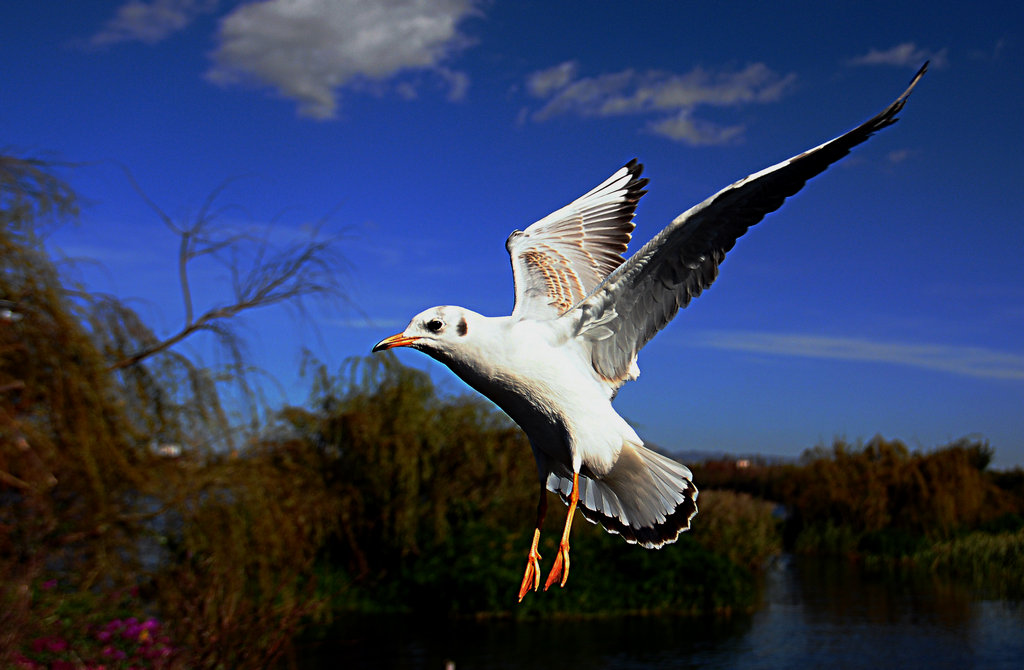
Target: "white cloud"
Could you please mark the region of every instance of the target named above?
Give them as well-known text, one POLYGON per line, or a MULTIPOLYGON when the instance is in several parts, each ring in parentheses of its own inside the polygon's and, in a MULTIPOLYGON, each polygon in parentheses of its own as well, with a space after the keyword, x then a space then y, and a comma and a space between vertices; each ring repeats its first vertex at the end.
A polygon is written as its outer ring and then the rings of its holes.
POLYGON ((778 101, 795 81, 795 74, 779 75, 762 63, 754 63, 736 71, 711 71, 698 67, 683 75, 659 71, 638 72, 632 69, 590 77, 578 77, 576 63, 569 62, 528 75, 527 90, 534 96, 547 101, 529 116, 535 121, 543 121, 559 115, 573 114, 584 117, 601 117, 643 115, 660 117, 650 122, 648 127, 655 133, 692 144, 721 144, 736 141, 745 129, 740 125, 723 126, 693 117, 695 109, 701 106, 730 107, 778 101))
POLYGON ((736 141, 746 128, 742 125, 722 126, 706 121, 691 119, 692 108, 685 108, 677 116, 654 122, 649 126, 655 133, 696 146, 701 145, 721 145, 736 141))
POLYGON ((917 47, 914 42, 906 42, 886 50, 870 49, 867 54, 849 59, 846 64, 853 65, 886 65, 904 67, 918 68, 926 61, 930 61, 932 66, 942 68, 948 63, 947 54, 948 50, 944 48, 938 51, 933 51, 917 47))
POLYGON ((911 154, 909 149, 898 149, 889 152, 886 157, 887 162, 894 165, 904 162, 911 154))
POLYGON ((573 61, 568 61, 558 65, 533 73, 527 77, 527 89, 533 96, 541 98, 546 97, 555 91, 566 86, 576 75, 578 67, 577 63, 573 61))
MULTIPOLYGON (((269 85, 286 97, 298 101, 300 114, 324 120, 336 116, 338 90, 346 86, 386 83, 402 72, 421 71, 431 72, 449 87, 449 99, 464 97, 469 78, 442 65, 448 55, 470 43, 458 30, 459 23, 474 12, 474 0, 264 0, 241 5, 222 19, 218 35, 219 45, 212 56, 214 63, 207 75, 210 80, 223 85, 252 82, 269 85)), ((412 83, 402 82, 400 93, 404 98, 416 94, 412 83)))
POLYGON ((968 377, 1015 380, 1024 380, 1024 355, 999 351, 982 347, 878 341, 855 338, 842 338, 803 334, 748 331, 709 331, 697 335, 692 341, 695 345, 726 350, 763 354, 824 359, 889 363, 945 372, 968 377))
POLYGON ((448 99, 454 102, 459 101, 464 99, 469 87, 469 77, 465 73, 451 70, 443 67, 439 67, 435 69, 437 74, 449 84, 449 90, 448 99))
POLYGON ((218 4, 217 0, 154 0, 148 3, 137 0, 132 0, 119 7, 115 15, 90 40, 91 46, 104 46, 125 41, 138 41, 150 44, 156 43, 185 28, 199 15, 213 11, 218 4))

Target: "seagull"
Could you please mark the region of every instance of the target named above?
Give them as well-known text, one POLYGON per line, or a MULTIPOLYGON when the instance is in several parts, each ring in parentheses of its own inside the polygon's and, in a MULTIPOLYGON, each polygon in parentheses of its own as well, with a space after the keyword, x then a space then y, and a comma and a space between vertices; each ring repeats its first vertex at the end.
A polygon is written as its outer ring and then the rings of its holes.
POLYGON ((698 492, 689 468, 649 448, 611 405, 621 385, 638 377, 637 355, 643 346, 716 279, 720 265, 739 237, 819 174, 878 131, 894 123, 911 92, 928 68, 925 62, 905 91, 879 114, 841 136, 738 181, 681 214, 629 259, 623 257, 635 226, 632 218, 649 179, 641 178, 642 165, 633 159, 584 196, 508 237, 505 245, 511 260, 515 289, 514 307, 510 316, 488 317, 457 306, 435 306, 415 316, 404 331, 386 338, 373 347, 373 353, 402 346, 418 350, 440 362, 511 417, 527 435, 536 462, 540 488, 534 531, 518 599, 540 586, 539 540, 547 506, 547 490, 557 493, 569 507, 557 554, 545 583, 545 591, 556 583, 564 587, 570 570, 570 531, 577 506, 585 518, 645 548, 659 548, 676 540, 696 516, 698 492))

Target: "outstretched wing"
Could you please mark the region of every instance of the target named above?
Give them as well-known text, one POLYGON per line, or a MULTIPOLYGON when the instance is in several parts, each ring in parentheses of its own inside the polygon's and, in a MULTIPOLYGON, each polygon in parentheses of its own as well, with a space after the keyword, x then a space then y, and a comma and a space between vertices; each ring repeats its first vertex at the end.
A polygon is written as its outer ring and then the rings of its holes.
POLYGON ((912 80, 905 92, 879 114, 852 130, 822 145, 740 180, 682 214, 615 271, 572 312, 572 318, 578 318, 577 333, 590 348, 594 369, 616 387, 629 379, 638 351, 684 307, 716 279, 719 265, 738 238, 767 214, 779 208, 786 198, 798 192, 807 180, 819 174, 877 131, 894 123, 907 98, 928 67, 926 62, 912 80))
POLYGON ((573 202, 529 226, 526 231, 514 231, 505 242, 511 259, 515 288, 515 304, 512 318, 550 319, 561 315, 588 295, 621 263, 634 227, 632 220, 638 202, 648 181, 639 177, 643 167, 634 159, 617 171, 603 183, 573 202))

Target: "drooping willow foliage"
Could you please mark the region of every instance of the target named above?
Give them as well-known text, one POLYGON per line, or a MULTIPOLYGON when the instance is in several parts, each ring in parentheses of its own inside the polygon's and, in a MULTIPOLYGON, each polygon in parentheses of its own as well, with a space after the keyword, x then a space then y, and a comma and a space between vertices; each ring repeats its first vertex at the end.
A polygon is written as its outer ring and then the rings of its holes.
POLYGON ((0 156, 0 639, 0 665, 6 666, 30 636, 45 634, 41 612, 39 583, 58 584, 62 593, 96 598, 128 588, 154 594, 150 601, 164 609, 181 643, 190 649, 190 667, 259 667, 283 653, 300 620, 319 609, 309 577, 314 556, 337 515, 322 488, 302 483, 313 472, 278 467, 266 452, 244 452, 259 426, 233 423, 223 399, 226 383, 250 403, 254 397, 231 325, 240 312, 333 291, 326 245, 316 239, 275 252, 260 241, 229 233, 217 239, 212 219, 203 217, 177 232, 191 241, 181 245, 182 282, 193 257, 225 251, 235 278, 234 300, 191 311, 178 334, 161 340, 132 309, 113 297, 87 293, 63 276, 46 251, 40 230, 77 212, 77 197, 55 166, 40 160, 0 156), (174 348, 183 338, 210 333, 229 349, 229 367, 215 371, 196 363, 174 348))

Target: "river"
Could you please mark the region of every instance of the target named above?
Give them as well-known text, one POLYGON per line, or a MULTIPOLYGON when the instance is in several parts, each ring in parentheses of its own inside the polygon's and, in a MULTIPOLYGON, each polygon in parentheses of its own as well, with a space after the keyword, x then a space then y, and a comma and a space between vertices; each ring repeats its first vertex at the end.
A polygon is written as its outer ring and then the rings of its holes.
POLYGON ((973 590, 948 580, 869 574, 842 560, 786 559, 780 561, 766 574, 761 607, 752 615, 727 617, 632 617, 579 621, 499 622, 443 621, 427 622, 410 617, 374 616, 348 617, 338 623, 336 637, 303 653, 302 668, 363 668, 443 670, 449 662, 457 670, 484 668, 515 670, 555 668, 566 670, 730 669, 777 670, 796 668, 899 668, 1017 670, 1024 668, 1024 603, 979 597, 973 590))

